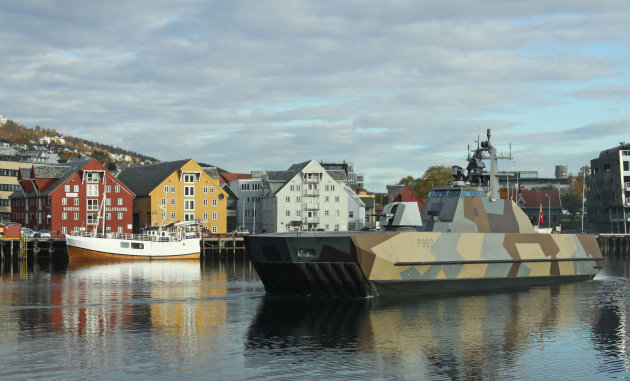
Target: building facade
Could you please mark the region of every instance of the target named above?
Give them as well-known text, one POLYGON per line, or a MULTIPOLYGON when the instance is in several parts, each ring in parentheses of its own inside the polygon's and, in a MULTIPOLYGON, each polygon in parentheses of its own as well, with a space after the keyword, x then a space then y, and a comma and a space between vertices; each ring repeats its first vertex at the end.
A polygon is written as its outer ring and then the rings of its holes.
POLYGON ((344 171, 335 170, 327 171, 314 160, 293 165, 286 171, 268 171, 262 181, 263 191, 260 208, 262 215, 262 228, 264 232, 275 232, 309 230, 344 231, 348 230, 348 194, 345 189, 346 179, 344 171))
POLYGON ((236 226, 243 227, 251 233, 261 233, 263 230, 262 221, 262 217, 260 213, 261 205, 261 198, 263 194, 263 171, 252 171, 252 174, 234 174, 229 178, 232 180, 228 185, 237 198, 236 205, 236 226))
POLYGON ((203 167, 191 159, 126 168, 119 173, 118 179, 129 187, 136 195, 133 204, 133 220, 134 228, 137 232, 143 227, 166 225, 181 221, 189 221, 196 220, 210 232, 215 233, 226 233, 227 225, 227 194, 220 185, 219 180, 211 178, 203 167))
POLYGON ((606 232, 626 234, 630 233, 630 143, 621 142, 619 146, 601 152, 598 158, 591 160, 591 175, 586 177, 586 205, 588 220, 600 232, 606 232))
POLYGON ((344 188, 348 196, 348 230, 351 231, 357 230, 362 230, 365 226, 365 205, 361 199, 356 194, 353 188, 348 185, 347 184, 344 188))
POLYGON ((118 180, 96 159, 92 159, 47 166, 33 166, 29 169, 19 170, 18 177, 21 187, 11 195, 12 217, 14 221, 34 230, 50 229, 52 237, 60 237, 72 231, 88 231, 95 230, 109 232, 132 233, 132 209, 134 193, 118 180))

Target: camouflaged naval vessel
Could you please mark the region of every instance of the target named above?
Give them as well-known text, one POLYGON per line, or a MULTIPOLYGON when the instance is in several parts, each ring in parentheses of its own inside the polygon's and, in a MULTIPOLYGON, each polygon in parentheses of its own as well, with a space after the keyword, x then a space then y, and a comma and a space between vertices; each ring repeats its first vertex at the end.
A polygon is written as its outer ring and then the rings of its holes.
POLYGON ((511 200, 488 197, 483 189, 469 184, 481 179, 483 152, 490 152, 492 160, 496 160, 496 152, 489 142, 490 132, 487 141, 482 143, 469 160, 466 177, 462 176, 462 168, 454 167, 454 186, 431 189, 420 217, 421 222, 414 223, 414 208, 401 204, 390 205, 381 219, 388 230, 383 232, 313 232, 273 233, 244 237, 251 261, 265 287, 266 293, 279 294, 354 297, 425 294, 484 290, 549 284, 593 279, 601 267, 602 255, 594 235, 580 234, 537 234, 525 213, 511 200))

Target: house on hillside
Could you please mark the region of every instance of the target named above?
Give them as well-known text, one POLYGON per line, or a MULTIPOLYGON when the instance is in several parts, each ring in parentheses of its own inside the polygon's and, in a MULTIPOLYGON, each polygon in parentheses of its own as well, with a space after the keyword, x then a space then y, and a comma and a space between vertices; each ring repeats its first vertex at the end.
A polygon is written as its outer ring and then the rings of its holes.
POLYGON ((132 233, 132 205, 135 194, 116 178, 96 159, 91 159, 55 165, 43 165, 20 169, 18 173, 20 188, 10 196, 12 220, 35 230, 49 229, 53 237, 60 237, 72 231, 88 231, 96 229, 108 232, 132 233))
POLYGON ((197 220, 212 233, 226 233, 227 226, 226 215, 228 194, 221 187, 218 180, 211 178, 201 166, 192 159, 181 160, 142 166, 129 167, 121 171, 117 176, 119 180, 130 188, 136 195, 133 205, 133 218, 134 230, 139 231, 141 227, 164 225, 176 222, 197 220))

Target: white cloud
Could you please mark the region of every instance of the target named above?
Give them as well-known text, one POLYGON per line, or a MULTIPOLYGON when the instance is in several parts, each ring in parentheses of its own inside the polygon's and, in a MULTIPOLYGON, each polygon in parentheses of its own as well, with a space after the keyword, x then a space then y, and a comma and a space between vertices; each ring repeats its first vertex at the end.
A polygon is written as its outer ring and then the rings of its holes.
POLYGON ((487 128, 493 128, 495 142, 505 147, 512 141, 519 169, 538 169, 551 176, 555 164, 583 163, 627 134, 629 70, 630 7, 625 1, 481 2, 458 1, 324 2, 215 2, 179 1, 100 3, 8 1, 0 9, 0 50, 3 55, 3 68, 0 72, 0 113, 21 124, 49 128, 169 160, 188 157, 236 171, 256 169, 285 169, 292 163, 312 159, 352 161, 374 186, 381 187, 409 174, 419 176, 431 165, 464 163, 467 145, 487 128))

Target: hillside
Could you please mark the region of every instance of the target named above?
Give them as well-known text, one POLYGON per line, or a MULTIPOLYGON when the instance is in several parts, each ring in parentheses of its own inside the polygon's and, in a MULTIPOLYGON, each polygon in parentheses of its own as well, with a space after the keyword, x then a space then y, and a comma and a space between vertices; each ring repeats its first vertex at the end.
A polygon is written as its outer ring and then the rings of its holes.
POLYGON ((28 128, 9 120, 2 126, 0 126, 0 139, 8 141, 11 146, 17 144, 29 147, 40 142, 40 138, 51 138, 51 141, 46 145, 51 149, 59 152, 60 158, 65 159, 69 157, 83 155, 95 158, 106 165, 124 162, 135 165, 141 163, 154 163, 159 161, 158 159, 120 148, 71 136, 63 136, 55 130, 42 128, 39 125, 34 128, 28 128))

